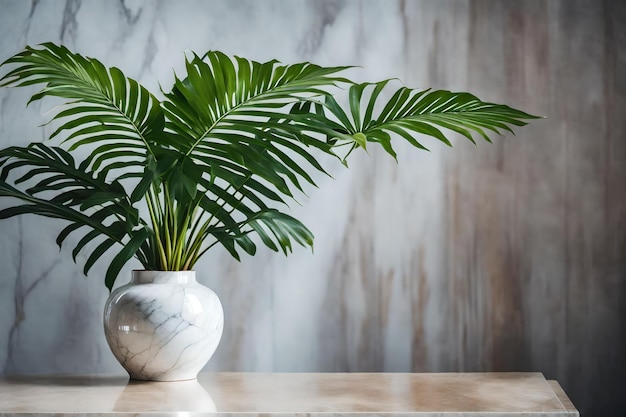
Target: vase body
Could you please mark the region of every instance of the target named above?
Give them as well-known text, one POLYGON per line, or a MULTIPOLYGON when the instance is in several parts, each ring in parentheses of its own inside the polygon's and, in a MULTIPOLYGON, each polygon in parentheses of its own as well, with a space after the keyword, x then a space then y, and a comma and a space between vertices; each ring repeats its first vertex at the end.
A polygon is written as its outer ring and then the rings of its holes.
POLYGON ((197 282, 195 276, 195 271, 133 271, 131 281, 113 291, 106 302, 104 316, 105 336, 113 354, 134 380, 173 381, 195 379, 198 373, 213 355, 220 341, 223 329, 223 310, 218 297, 213 291, 197 282))

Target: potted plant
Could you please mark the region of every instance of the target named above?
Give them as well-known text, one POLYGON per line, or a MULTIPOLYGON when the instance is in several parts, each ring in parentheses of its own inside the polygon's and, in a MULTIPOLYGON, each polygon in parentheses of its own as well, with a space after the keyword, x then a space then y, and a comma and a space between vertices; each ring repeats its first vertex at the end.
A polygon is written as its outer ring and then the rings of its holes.
POLYGON ((0 81, 1 86, 44 85, 28 102, 48 97, 60 97, 64 103, 51 118, 57 128, 50 136, 51 142, 9 147, 0 151, 0 195, 20 202, 0 211, 0 219, 30 213, 67 221, 55 242, 60 245, 74 235, 73 258, 80 252, 88 254, 83 269, 85 275, 106 252, 113 255, 105 274, 104 284, 111 291, 121 269, 132 257, 140 262, 144 270, 134 271, 131 282, 112 291, 105 308, 105 334, 115 356, 135 379, 172 380, 194 378, 215 350, 222 333, 223 315, 217 295, 195 281, 194 265, 205 252, 219 243, 238 260, 241 252, 254 255, 259 241, 274 251, 290 252, 294 243, 312 247, 313 235, 302 223, 279 209, 305 183, 314 184, 310 171, 325 171, 316 157, 327 153, 344 163, 353 150, 377 143, 395 159, 392 137, 400 137, 425 150, 417 136, 428 135, 450 145, 441 128, 473 140, 473 134, 489 140, 488 134, 526 124, 533 116, 507 106, 483 102, 471 94, 392 87, 388 81, 356 84, 341 75, 348 67, 322 67, 307 62, 284 66, 276 61, 261 63, 211 50, 204 55, 188 54, 185 77, 176 77, 171 89, 157 97, 116 67, 108 68, 97 60, 74 53, 63 46, 47 43, 26 48, 1 64, 10 68, 0 81), (342 105, 334 97, 341 87, 347 87, 347 103, 342 105))

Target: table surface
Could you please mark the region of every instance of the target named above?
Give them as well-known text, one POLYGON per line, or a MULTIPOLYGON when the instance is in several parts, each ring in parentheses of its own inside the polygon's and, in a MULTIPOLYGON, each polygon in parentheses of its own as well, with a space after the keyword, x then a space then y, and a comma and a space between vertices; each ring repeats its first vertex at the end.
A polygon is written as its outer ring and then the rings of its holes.
POLYGON ((185 417, 204 414, 227 416, 244 413, 248 416, 280 416, 311 415, 338 416, 357 415, 442 417, 490 415, 490 417, 511 416, 578 416, 578 413, 556 381, 548 381, 539 373, 269 373, 202 373, 197 380, 176 382, 135 382, 123 377, 86 376, 48 377, 5 376, 0 379, 0 416, 5 417, 29 414, 34 415, 103 415, 113 413, 117 415, 147 416, 151 415, 185 417))

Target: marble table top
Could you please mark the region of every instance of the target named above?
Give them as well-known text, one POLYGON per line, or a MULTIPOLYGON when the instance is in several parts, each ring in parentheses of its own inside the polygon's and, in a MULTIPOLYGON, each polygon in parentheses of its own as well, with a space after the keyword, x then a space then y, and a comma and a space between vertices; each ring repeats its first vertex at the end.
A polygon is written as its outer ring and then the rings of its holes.
POLYGON ((229 417, 245 413, 247 417, 262 416, 283 417, 301 415, 329 417, 355 415, 442 417, 479 416, 537 416, 554 417, 579 415, 556 381, 548 381, 539 373, 424 373, 418 374, 396 373, 204 373, 197 380, 176 382, 135 382, 123 377, 45 377, 5 376, 0 379, 0 417, 24 415, 59 415, 70 414, 74 417, 112 414, 134 416, 187 417, 210 414, 229 417))

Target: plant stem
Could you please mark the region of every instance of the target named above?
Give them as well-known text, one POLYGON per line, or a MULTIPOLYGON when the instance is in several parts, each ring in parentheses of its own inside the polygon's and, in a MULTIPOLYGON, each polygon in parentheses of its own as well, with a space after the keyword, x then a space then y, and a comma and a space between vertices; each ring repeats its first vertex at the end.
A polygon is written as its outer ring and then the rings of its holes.
POLYGON ((175 242, 174 259, 174 263, 173 267, 177 270, 184 270, 182 267, 184 258, 185 246, 185 237, 188 229, 189 223, 189 208, 186 210, 181 210, 179 205, 177 205, 175 215, 176 219, 180 217, 180 223, 179 228, 175 242))
POLYGON ((163 185, 164 203, 164 216, 162 225, 164 229, 165 246, 166 258, 167 262, 164 266, 165 270, 169 270, 172 253, 171 240, 170 231, 171 215, 169 195, 166 185, 163 185))
MULTIPOLYGON (((158 257, 160 261, 160 268, 164 268, 167 264, 167 260, 165 252, 162 243, 159 228, 160 230, 160 224, 156 216, 155 210, 156 211, 154 199, 153 195, 153 190, 149 190, 146 195, 148 208, 152 224, 154 235, 154 250, 158 253, 158 257)), ((157 259, 154 259, 155 266, 158 265, 157 259)), ((158 195, 156 198, 158 199, 158 195)))

